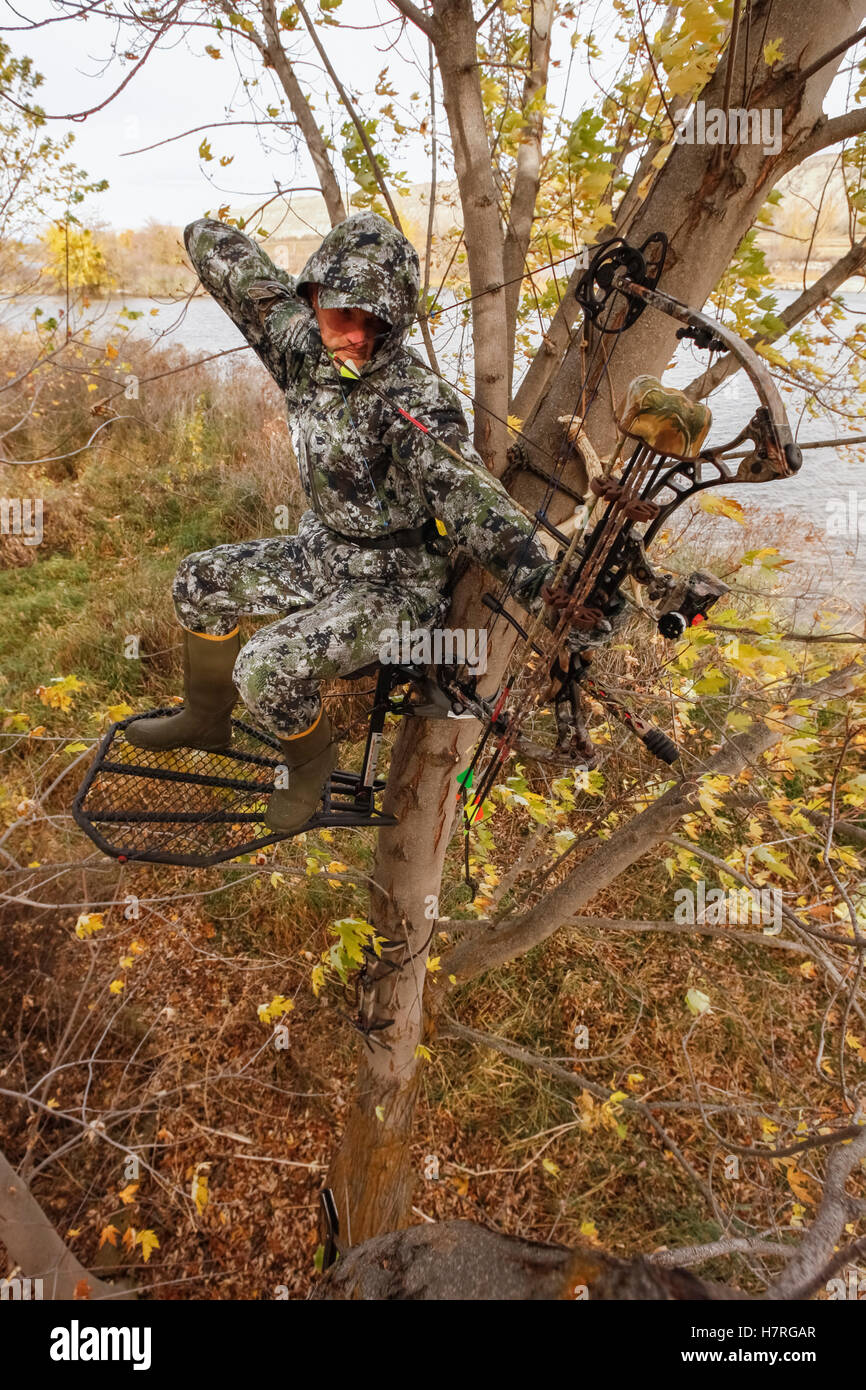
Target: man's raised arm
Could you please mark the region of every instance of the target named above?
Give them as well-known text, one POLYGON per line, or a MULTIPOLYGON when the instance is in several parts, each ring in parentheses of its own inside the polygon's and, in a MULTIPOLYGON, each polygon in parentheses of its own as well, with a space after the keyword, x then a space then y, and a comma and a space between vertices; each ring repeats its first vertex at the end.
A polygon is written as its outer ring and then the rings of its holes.
POLYGON ((187 251, 203 285, 232 319, 281 387, 285 388, 287 379, 287 353, 302 351, 307 332, 315 321, 310 305, 295 294, 295 281, 287 272, 275 265, 260 246, 238 229, 213 219, 201 218, 186 226, 184 237, 187 251))
POLYGON ((399 428, 395 445, 400 456, 408 463, 434 516, 444 523, 451 541, 500 581, 512 577, 512 594, 525 608, 537 613, 543 605, 541 589, 550 579, 556 567, 539 539, 533 520, 509 495, 501 483, 488 471, 469 438, 465 417, 454 392, 440 382, 437 401, 418 413, 431 432, 463 457, 460 463, 410 423, 399 428))

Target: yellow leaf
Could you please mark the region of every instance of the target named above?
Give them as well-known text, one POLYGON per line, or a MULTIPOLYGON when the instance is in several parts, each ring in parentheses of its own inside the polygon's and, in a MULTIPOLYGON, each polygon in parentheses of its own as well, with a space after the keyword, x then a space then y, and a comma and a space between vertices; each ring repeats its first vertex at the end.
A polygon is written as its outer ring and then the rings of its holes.
POLYGON ((799 1202, 814 1206, 815 1201, 805 1184, 808 1180, 806 1176, 792 1164, 786 1168, 786 1175, 789 1186, 799 1202))
POLYGON ((141 1246, 143 1261, 147 1263, 153 1250, 160 1248, 158 1239, 155 1233, 151 1230, 145 1230, 137 1233, 136 1242, 141 1246))
POLYGON ((737 522, 741 525, 745 525, 745 509, 739 501, 712 493, 704 493, 699 500, 699 506, 706 512, 713 515, 723 515, 737 522))
POLYGON ((799 969, 804 978, 814 981, 817 977, 817 971, 814 961, 808 960, 801 963, 799 969))
POLYGON ((112 1224, 108 1224, 103 1228, 99 1239, 98 1248, 102 1248, 105 1243, 108 1243, 114 1247, 117 1247, 119 1232, 118 1228, 112 1224))
POLYGON ((66 745, 65 746, 63 751, 73 753, 77 753, 86 751, 89 745, 79 740, 66 745))
POLYGON ((555 1176, 558 1176, 560 1172, 558 1165, 552 1160, 548 1158, 544 1158, 542 1161, 543 1168, 549 1173, 555 1176))
POLYGON ((421 1044, 417 1044, 414 1055, 416 1059, 431 1061, 432 1057, 428 1048, 421 1044))
POLYGON ((784 57, 781 37, 772 40, 764 45, 763 54, 765 63, 770 67, 779 62, 783 61, 784 57))
POLYGON ((441 968, 441 958, 437 956, 435 957, 428 957, 426 963, 426 967, 429 972, 434 973, 438 972, 441 968))
POLYGON ((109 706, 105 712, 110 722, 119 722, 135 712, 133 708, 124 701, 115 705, 109 706))
POLYGON ((696 988, 692 988, 687 991, 685 1001, 691 1013, 697 1017, 707 1012, 710 1008, 710 999, 706 994, 696 988))
POLYGON ((269 1004, 258 1005, 257 1012, 259 1020, 266 1025, 275 1022, 280 1018, 294 1009, 294 1001, 282 995, 276 995, 269 1004))
POLYGON ((123 981, 119 979, 114 979, 109 986, 109 992, 114 995, 119 995, 125 987, 125 985, 123 981))
POLYGON ((384 1107, 380 1104, 375 1107, 375 1113, 377 1118, 380 1122, 384 1122, 384 1107))
POLYGON ((86 913, 79 916, 76 923, 75 930, 75 934, 82 940, 93 935, 96 931, 103 930, 105 926, 102 913, 86 913))
POLYGON ((85 688, 85 683, 73 674, 65 677, 58 677, 53 679, 48 686, 41 685, 37 688, 36 693, 43 704, 49 707, 69 711, 72 706, 72 696, 85 688))
POLYGON ((588 1241, 593 1244, 600 1244, 597 1228, 595 1222, 590 1219, 581 1223, 580 1228, 580 1234, 588 1241))
POLYGON ((135 1196, 140 1185, 137 1181, 127 1185, 126 1187, 118 1192, 118 1199, 125 1205, 129 1205, 135 1200, 135 1196))
POLYGON ((207 1173, 202 1173, 196 1172, 193 1177, 191 1188, 191 1195, 196 1207, 198 1214, 202 1214, 207 1204, 209 1195, 208 1190, 208 1178, 207 1173))

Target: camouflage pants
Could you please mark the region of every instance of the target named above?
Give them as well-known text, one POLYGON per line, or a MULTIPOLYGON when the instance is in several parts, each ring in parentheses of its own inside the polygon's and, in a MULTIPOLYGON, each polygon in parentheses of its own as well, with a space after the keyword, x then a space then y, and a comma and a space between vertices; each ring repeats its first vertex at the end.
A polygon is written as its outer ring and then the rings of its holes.
POLYGON ((408 621, 416 628, 432 627, 443 615, 448 601, 442 596, 448 564, 424 551, 371 551, 340 543, 309 513, 304 513, 298 535, 223 545, 187 556, 178 569, 172 592, 179 621, 193 631, 227 636, 242 617, 275 617, 280 619, 260 628, 243 646, 234 669, 234 682, 255 723, 274 735, 289 736, 310 727, 321 709, 318 683, 324 678, 345 676, 379 658, 384 631, 408 621))

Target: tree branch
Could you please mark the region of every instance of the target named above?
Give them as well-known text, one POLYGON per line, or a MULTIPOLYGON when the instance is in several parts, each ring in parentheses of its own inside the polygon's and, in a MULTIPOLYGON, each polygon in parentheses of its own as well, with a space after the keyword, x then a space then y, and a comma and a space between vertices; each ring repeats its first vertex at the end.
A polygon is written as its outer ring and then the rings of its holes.
POLYGON ((824 1274, 823 1266, 831 1259, 849 1217, 847 1196, 845 1185, 849 1176, 862 1159, 866 1159, 866 1124, 863 1124, 860 1135, 848 1144, 834 1149, 828 1158, 823 1193, 815 1220, 806 1233, 799 1248, 782 1274, 769 1288, 767 1297, 779 1300, 792 1300, 802 1298, 814 1290, 816 1277, 820 1282, 824 1274))
POLYGON ((0 1238, 13 1264, 25 1277, 43 1279, 47 1299, 72 1301, 76 1295, 76 1289, 82 1282, 88 1286, 90 1299, 129 1299, 135 1296, 126 1284, 113 1286, 94 1277, 66 1246, 23 1180, 14 1170, 4 1155, 0 1152, 0 1238))
POLYGON ((866 131, 866 107, 861 107, 834 118, 823 118, 818 121, 811 132, 789 150, 783 161, 776 166, 779 176, 789 171, 814 154, 840 142, 854 137, 866 131))
POLYGON ((736 1253, 741 1253, 762 1256, 790 1257, 795 1247, 757 1237, 731 1237, 699 1246, 685 1247, 673 1250, 667 1249, 655 1251, 643 1257, 653 1265, 670 1268, 691 1266, 736 1253))
POLYGON ((388 0, 399 12, 404 18, 410 21, 432 40, 435 30, 434 20, 410 0, 388 0))
MULTIPOLYGON (((339 185, 324 139, 279 36, 279 25, 274 0, 262 0, 262 13, 265 29, 265 41, 254 30, 249 37, 273 66, 299 125, 317 175, 332 227, 344 220, 347 216, 339 185)), ((221 0, 221 6, 225 12, 233 12, 227 0, 221 0)))
MULTIPOLYGON (((675 825, 696 807, 700 781, 690 780, 677 783, 631 821, 617 829, 601 846, 580 862, 551 894, 515 921, 505 921, 496 931, 458 943, 442 960, 443 978, 453 975, 462 982, 521 955, 547 939, 635 862, 669 838, 675 825)), ((745 767, 753 765, 789 731, 803 722, 803 716, 793 713, 770 728, 766 724, 730 740, 707 764, 703 774, 734 776, 745 767)), ((849 666, 810 686, 798 686, 791 698, 831 699, 852 689, 858 677, 857 667, 849 666)))
MULTIPOLYGON (((506 293, 507 334, 509 347, 509 383, 513 374, 514 342, 523 271, 530 242, 539 188, 544 121, 543 110, 536 110, 528 116, 521 128, 504 245, 504 279, 513 281, 506 293)), ((525 112, 546 85, 548 72, 555 5, 554 0, 538 0, 531 10, 528 64, 522 95, 522 108, 525 112)))
MULTIPOLYGON (((747 341, 755 349, 762 344, 770 344, 782 337, 800 322, 820 304, 826 301, 848 279, 857 273, 866 262, 866 238, 863 238, 821 276, 814 284, 804 291, 778 315, 780 327, 772 332, 754 334, 747 341)), ((708 369, 685 388, 685 394, 692 400, 701 400, 740 369, 740 363, 729 352, 716 359, 708 369)))
MULTIPOLYGON (((402 232, 402 223, 385 181, 384 176, 371 144, 366 130, 332 64, 302 1, 296 0, 296 6, 303 19, 311 38, 344 106, 348 112, 353 123, 369 160, 378 185, 386 202, 395 227, 402 232)), ((274 0, 267 0, 271 5, 274 0)))
POLYGON ((866 26, 848 38, 844 39, 803 70, 796 75, 796 84, 801 87, 818 71, 843 53, 866 37, 866 26))

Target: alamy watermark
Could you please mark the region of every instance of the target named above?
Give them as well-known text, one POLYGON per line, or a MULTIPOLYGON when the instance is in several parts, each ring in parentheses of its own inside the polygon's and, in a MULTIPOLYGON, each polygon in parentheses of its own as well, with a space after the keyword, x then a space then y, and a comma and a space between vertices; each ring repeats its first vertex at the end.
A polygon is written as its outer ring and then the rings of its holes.
POLYGON ((675 906, 673 919, 677 924, 744 925, 762 926, 767 931, 779 932, 782 925, 782 894, 777 888, 752 889, 747 887, 727 890, 720 887, 707 887, 705 880, 699 880, 693 887, 677 889, 674 894, 675 906))
POLYGON ((699 100, 690 108, 683 109, 675 113, 674 140, 679 144, 716 145, 760 145, 765 155, 778 155, 782 149, 782 108, 724 108, 707 107, 705 101, 699 100))
POLYGON ((8 535, 21 536, 25 545, 40 545, 43 538, 43 499, 0 497, 0 535, 4 536, 8 535))
POLYGON ((859 537, 861 530, 866 530, 866 494, 861 494, 857 489, 849 489, 846 497, 839 496, 827 498, 825 505, 826 511, 826 533, 832 537, 859 537))
POLYGON ((379 659, 382 664, 411 665, 465 665, 476 675, 483 675, 487 668, 487 629, 412 628, 408 621, 404 621, 399 629, 389 628, 383 631, 380 638, 379 659))
POLYGON ((40 1301, 44 1299, 44 1278, 25 1278, 14 1276, 13 1277, 0 1279, 0 1301, 40 1301))

